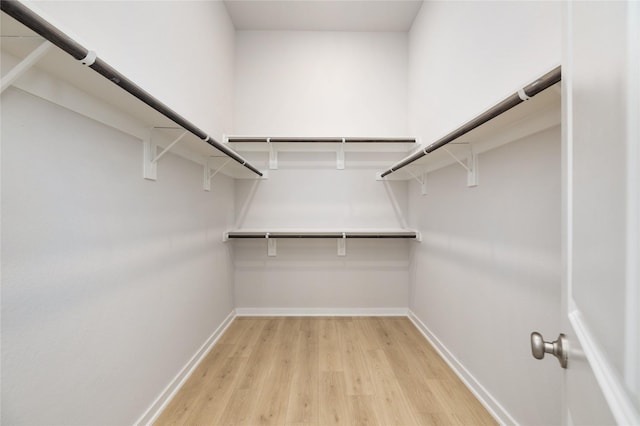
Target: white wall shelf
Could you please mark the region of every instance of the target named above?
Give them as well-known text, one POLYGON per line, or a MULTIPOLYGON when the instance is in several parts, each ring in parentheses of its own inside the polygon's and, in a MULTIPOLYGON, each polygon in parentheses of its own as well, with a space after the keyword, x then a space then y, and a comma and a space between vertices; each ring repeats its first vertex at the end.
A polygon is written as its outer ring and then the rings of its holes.
MULTIPOLYGON (((119 73, 97 58, 89 58, 95 53, 88 51, 86 65, 58 47, 51 47, 47 40, 3 12, 0 21, 2 61, 2 89, 12 86, 54 103, 97 121, 115 128, 148 143, 144 148, 151 160, 172 142, 181 131, 195 129, 198 135, 189 130, 175 147, 171 147, 171 152, 208 167, 210 171, 216 171, 234 178, 260 178, 260 172, 230 148, 217 142, 179 115, 182 125, 177 123, 124 89, 127 83, 135 85, 123 76, 126 83, 110 81, 94 69, 88 69, 95 63, 118 75, 119 73), (226 162, 230 157, 235 157, 235 161, 226 162), (216 144, 220 145, 222 150, 215 148, 216 144), (191 129, 184 129, 183 123, 191 129)), ((173 112, 160 101, 136 86, 140 95, 149 97, 152 102, 169 111, 173 112)), ((154 176, 149 164, 145 164, 143 176, 151 180, 154 176)), ((18 5, 44 22, 43 26, 53 27, 25 7, 18 5)))
MULTIPOLYGON (((426 174, 452 164, 458 163, 467 170, 468 186, 476 186, 478 182, 478 168, 477 155, 561 124, 561 100, 560 81, 529 98, 523 93, 521 97, 527 99, 507 110, 431 152, 423 153, 427 146, 422 147, 404 159, 392 165, 384 172, 378 174, 378 179, 391 180, 405 180, 416 179, 423 187, 423 194, 426 193, 426 174)), ((492 110, 492 107, 468 121, 467 125, 473 122, 492 110)), ((449 134, 460 131, 466 126, 462 126, 449 134)))
POLYGON ((421 241, 421 237, 419 232, 413 230, 401 229, 346 229, 342 230, 330 229, 315 229, 311 230, 307 229, 303 230, 299 229, 244 229, 225 232, 223 239, 226 241, 236 239, 265 239, 267 243, 268 256, 277 256, 277 239, 337 239, 337 256, 346 256, 346 239, 404 239, 408 240, 421 241))
POLYGON ((417 145, 417 138, 409 137, 278 137, 256 136, 225 136, 225 142, 240 152, 246 152, 269 153, 269 169, 279 169, 278 152, 305 153, 336 152, 336 169, 345 169, 345 153, 391 153, 398 153, 405 154, 411 152, 417 145))

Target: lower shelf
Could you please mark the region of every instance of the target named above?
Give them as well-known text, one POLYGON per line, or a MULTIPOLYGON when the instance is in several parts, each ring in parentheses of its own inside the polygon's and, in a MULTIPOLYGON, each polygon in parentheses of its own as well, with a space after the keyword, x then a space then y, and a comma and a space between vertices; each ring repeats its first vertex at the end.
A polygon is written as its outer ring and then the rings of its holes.
POLYGON ((267 244, 268 256, 276 256, 277 252, 277 239, 337 239, 337 256, 346 256, 346 239, 411 239, 417 241, 421 240, 419 232, 411 230, 400 229, 388 230, 321 230, 317 230, 238 230, 226 232, 224 236, 225 241, 232 239, 263 239, 267 240, 267 244))
POLYGON ((230 231, 226 233, 226 239, 255 239, 266 238, 270 239, 287 238, 291 239, 296 238, 302 239, 307 238, 317 238, 332 239, 336 238, 340 239, 345 238, 394 238, 417 239, 419 234, 415 231, 402 230, 398 231, 324 231, 320 230, 316 231, 261 231, 239 230, 237 231, 230 231))

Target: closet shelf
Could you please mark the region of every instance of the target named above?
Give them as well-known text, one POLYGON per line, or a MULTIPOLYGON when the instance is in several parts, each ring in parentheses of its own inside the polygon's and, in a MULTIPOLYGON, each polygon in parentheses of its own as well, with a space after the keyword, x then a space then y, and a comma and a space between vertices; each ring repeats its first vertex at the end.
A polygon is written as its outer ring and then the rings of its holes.
POLYGON ((0 4, 3 13, 1 17, 2 53, 3 65, 2 90, 10 85, 56 103, 81 114, 119 129, 138 138, 155 136, 159 147, 165 146, 178 135, 180 130, 189 132, 181 140, 175 152, 182 156, 206 165, 216 170, 224 164, 221 173, 238 178, 253 178, 262 176, 261 172, 228 146, 219 142, 146 91, 108 64, 20 2, 3 0, 0 4), (15 65, 11 71, 5 71, 7 65, 15 65), (85 96, 75 96, 79 92, 85 96), (48 48, 49 43, 56 47, 48 48), (151 136, 148 129, 153 129, 151 136))
POLYGON ((424 174, 455 163, 461 163, 469 172, 469 186, 475 186, 475 163, 477 154, 487 151, 558 125, 561 119, 561 92, 559 87, 561 79, 561 69, 559 66, 504 99, 438 140, 425 147, 421 147, 408 156, 378 174, 378 179, 395 180, 419 179, 424 174))
POLYGON ((262 229, 242 229, 244 230, 227 231, 224 236, 225 241, 232 239, 261 239, 267 241, 267 256, 277 256, 277 239, 335 239, 337 242, 337 256, 346 256, 346 243, 347 239, 399 239, 421 241, 419 232, 403 229, 354 229, 346 230, 324 229, 299 230, 291 229, 272 229, 268 230, 262 229))
POLYGON ((238 151, 257 152, 267 152, 274 148, 279 151, 298 152, 331 152, 341 149, 347 152, 409 152, 415 148, 417 142, 416 138, 408 137, 279 137, 257 136, 226 136, 224 141, 238 151))
POLYGON ((378 230, 371 230, 242 230, 228 231, 225 235, 225 239, 343 239, 419 239, 419 232, 402 229, 394 230, 390 229, 378 230))
MULTIPOLYGON (((366 167, 376 169, 393 160, 400 158, 413 150, 417 144, 416 138, 408 137, 279 137, 257 136, 227 136, 224 141, 238 151, 249 153, 268 153, 268 169, 279 169, 278 153, 295 153, 307 157, 306 153, 335 153, 335 159, 336 169, 345 169, 345 153, 350 153, 349 159, 350 163, 359 167, 366 167)), ((307 166, 315 161, 322 162, 324 157, 312 155, 313 159, 307 158, 302 163, 306 162, 307 166)), ((264 161, 265 157, 261 157, 255 161, 264 161)))

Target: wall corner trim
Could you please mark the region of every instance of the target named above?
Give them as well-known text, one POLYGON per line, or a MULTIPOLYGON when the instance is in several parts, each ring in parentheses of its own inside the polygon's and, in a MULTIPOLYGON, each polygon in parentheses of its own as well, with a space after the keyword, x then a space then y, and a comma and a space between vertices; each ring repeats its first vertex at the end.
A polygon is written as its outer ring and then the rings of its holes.
POLYGON ((137 425, 150 425, 155 421, 191 375, 207 355, 236 317, 236 311, 234 308, 230 313, 197 351, 148 408, 134 424, 137 425))
POLYGON ((436 350, 454 372, 487 410, 501 425, 519 425, 514 419, 505 409, 480 383, 464 366, 446 347, 437 337, 419 318, 413 311, 409 309, 407 316, 426 339, 436 350))

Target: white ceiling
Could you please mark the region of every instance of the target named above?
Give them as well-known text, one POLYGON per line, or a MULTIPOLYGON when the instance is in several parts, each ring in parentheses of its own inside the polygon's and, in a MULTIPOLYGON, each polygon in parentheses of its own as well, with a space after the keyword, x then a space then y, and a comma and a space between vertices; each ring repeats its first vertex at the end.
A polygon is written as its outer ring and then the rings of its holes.
POLYGON ((321 31, 408 31, 422 4, 422 0, 223 0, 226 6, 230 16, 237 30, 296 30, 321 31))

